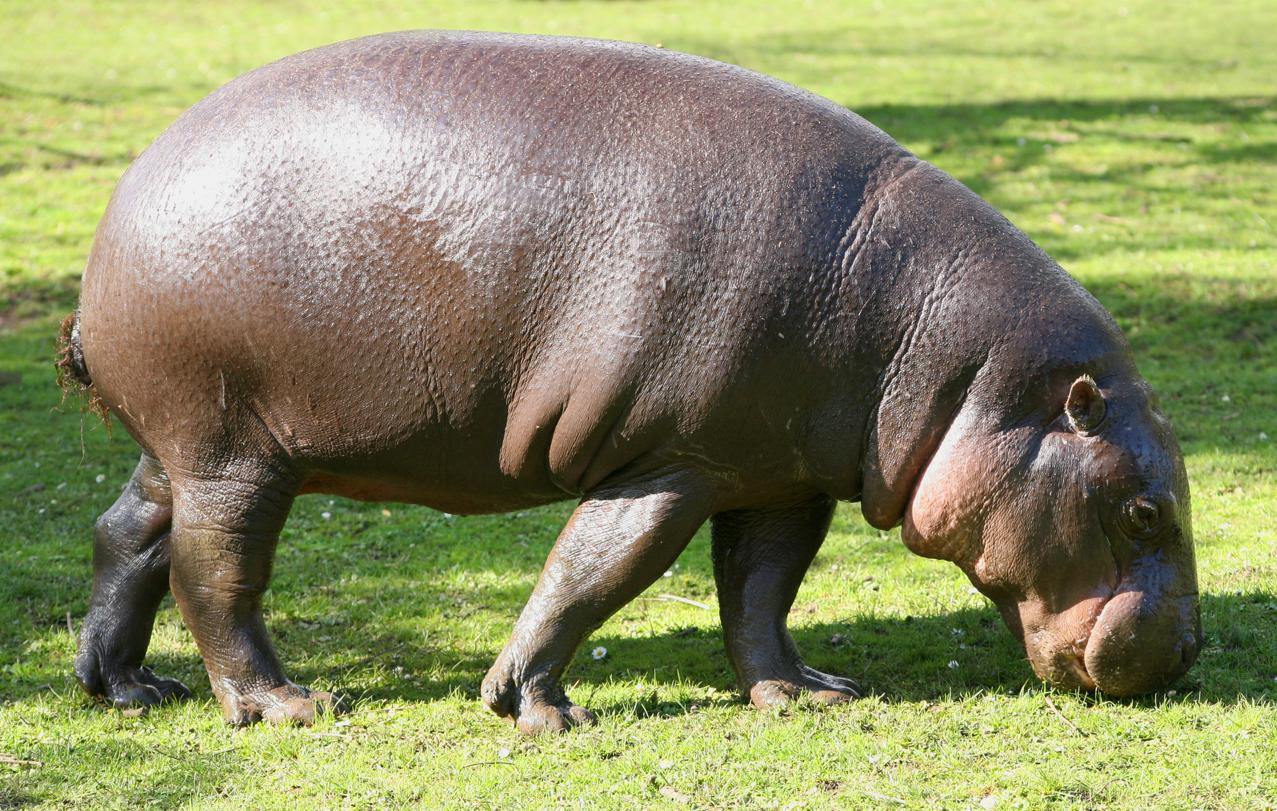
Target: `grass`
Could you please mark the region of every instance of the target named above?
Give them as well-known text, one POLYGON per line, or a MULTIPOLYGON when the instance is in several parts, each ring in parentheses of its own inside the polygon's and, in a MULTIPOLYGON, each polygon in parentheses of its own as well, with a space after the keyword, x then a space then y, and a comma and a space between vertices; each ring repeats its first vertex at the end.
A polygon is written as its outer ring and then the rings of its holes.
POLYGON ((0 808, 726 807, 789 808, 1272 808, 1277 802, 1277 148, 1277 6, 1264 2, 1099 4, 1090 2, 802 3, 544 2, 417 4, 224 1, 220 3, 0 3, 0 520, 0 808), (355 712, 309 729, 228 729, 221 724, 193 644, 170 603, 161 614, 150 661, 196 689, 196 701, 133 718, 91 706, 70 677, 74 628, 88 601, 91 522, 111 503, 136 459, 132 442, 59 405, 51 364, 57 317, 70 308, 95 223, 125 165, 184 108, 237 73, 296 50, 365 33, 413 27, 459 27, 592 35, 648 42, 737 62, 801 84, 855 109, 992 201, 1083 281, 1116 315, 1178 430, 1192 482, 1207 645, 1195 669, 1173 693, 1120 703, 1043 691, 992 609, 950 565, 910 557, 894 533, 875 532, 845 505, 794 609, 795 635, 813 665, 861 679, 875 694, 845 707, 764 714, 743 707, 734 694, 714 612, 660 598, 671 594, 715 605, 706 539, 700 535, 670 574, 596 633, 568 676, 570 693, 602 715, 599 728, 526 741, 480 707, 476 688, 508 632, 569 507, 459 520, 423 509, 304 497, 287 527, 266 609, 282 655, 297 679, 354 696, 355 712))

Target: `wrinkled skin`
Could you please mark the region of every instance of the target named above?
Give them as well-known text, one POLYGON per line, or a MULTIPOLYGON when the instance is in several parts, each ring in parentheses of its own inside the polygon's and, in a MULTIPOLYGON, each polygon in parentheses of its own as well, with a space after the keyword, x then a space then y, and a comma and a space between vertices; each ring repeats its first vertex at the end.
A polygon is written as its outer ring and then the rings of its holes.
POLYGON ((562 671, 590 631, 657 579, 708 519, 727 651, 744 694, 765 707, 805 694, 830 703, 857 695, 853 682, 806 667, 786 628, 786 616, 839 500, 858 501, 875 527, 899 526, 915 552, 954 561, 995 601, 1044 680, 1124 696, 1167 686, 1193 662, 1199 638, 1188 494, 1179 450, 1111 317, 1049 258, 980 199, 841 106, 732 66, 639 46, 545 38, 418 32, 356 40, 292 57, 237 79, 183 115, 126 172, 102 220, 86 270, 78 320, 67 327, 74 368, 144 449, 135 478, 97 526, 94 587, 75 670, 86 690, 117 704, 152 704, 189 693, 142 666, 157 605, 170 586, 229 722, 307 722, 338 703, 286 679, 260 612, 279 532, 298 493, 420 503, 456 513, 496 512, 579 498, 507 645, 481 686, 484 703, 529 733, 592 721, 561 689, 562 671))

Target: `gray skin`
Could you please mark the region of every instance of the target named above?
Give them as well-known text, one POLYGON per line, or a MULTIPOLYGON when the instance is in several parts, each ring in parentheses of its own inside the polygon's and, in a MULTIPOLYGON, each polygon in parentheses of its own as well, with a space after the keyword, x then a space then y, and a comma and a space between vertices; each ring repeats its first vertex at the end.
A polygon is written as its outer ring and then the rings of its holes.
POLYGON ((454 513, 490 513, 579 498, 511 637, 481 686, 484 703, 528 733, 591 721, 565 694, 559 677, 586 635, 665 572, 706 519, 712 522, 714 567, 727 650, 743 692, 762 707, 806 693, 831 703, 857 695, 853 682, 803 665, 785 618, 839 500, 858 501, 872 526, 897 527, 915 553, 954 561, 998 606, 1040 676, 1056 685, 1131 695, 1167 686, 1193 663, 1200 638, 1187 482, 1176 442, 1112 317, 1041 250, 978 197, 843 107, 775 80, 713 61, 630 44, 468 33, 410 32, 359 39, 300 54, 242 76, 183 114, 127 171, 102 218, 84 276, 80 313, 66 328, 73 368, 144 449, 134 480, 97 525, 94 587, 75 670, 87 691, 117 704, 151 704, 189 691, 142 666, 157 605, 170 586, 229 722, 308 721, 332 699, 289 682, 268 640, 260 609, 279 532, 298 493, 417 503, 454 513))

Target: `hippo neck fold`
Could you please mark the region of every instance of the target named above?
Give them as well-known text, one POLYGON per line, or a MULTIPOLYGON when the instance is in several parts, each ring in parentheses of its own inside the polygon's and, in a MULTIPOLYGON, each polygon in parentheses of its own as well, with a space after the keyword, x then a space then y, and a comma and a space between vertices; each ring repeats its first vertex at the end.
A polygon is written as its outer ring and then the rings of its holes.
POLYGON ((845 289, 856 292, 844 305, 853 308, 846 326, 855 347, 854 363, 878 368, 878 384, 868 410, 859 457, 860 497, 863 512, 870 525, 884 529, 898 526, 929 461, 962 409, 977 408, 989 412, 978 424, 993 427, 1051 412, 1055 371, 1092 368, 1105 357, 1125 354, 1125 345, 1115 324, 1095 299, 1012 224, 970 190, 925 162, 918 161, 899 170, 867 196, 856 223, 860 231, 843 261, 845 289), (873 335, 855 334, 864 322, 892 325, 873 335), (865 322, 864 311, 876 311, 876 317, 865 322))

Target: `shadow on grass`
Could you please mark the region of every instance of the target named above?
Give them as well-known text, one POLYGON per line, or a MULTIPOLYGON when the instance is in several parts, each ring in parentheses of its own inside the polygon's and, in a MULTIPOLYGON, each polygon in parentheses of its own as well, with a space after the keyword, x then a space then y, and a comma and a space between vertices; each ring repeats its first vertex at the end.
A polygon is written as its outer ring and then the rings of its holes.
MULTIPOLYGON (((796 626, 791 632, 807 663, 816 669, 855 679, 866 692, 882 696, 887 702, 923 702, 939 700, 966 700, 989 693, 1013 695, 1042 687, 1019 646, 992 606, 921 617, 861 617, 846 622, 796 626)), ((1241 700, 1277 702, 1277 689, 1270 663, 1277 661, 1277 595, 1260 592, 1203 596, 1202 613, 1207 644, 1195 667, 1170 690, 1129 701, 1141 705, 1165 701, 1229 703, 1241 700)), ((606 646, 613 662, 659 659, 670 663, 649 673, 659 684, 663 671, 679 679, 721 689, 735 687, 717 629, 696 628, 647 639, 596 636, 589 644, 606 646)), ((578 662, 568 676, 586 686, 626 673, 613 663, 578 662)), ((602 705, 592 709, 614 712, 630 705, 602 705)), ((680 714, 677 705, 664 705, 663 714, 680 714)))
MULTIPOLYGON (((949 169, 967 186, 1014 218, 1015 210, 1034 201, 1007 190, 1007 179, 1038 167, 1053 187, 1072 200, 1124 201, 1124 205, 1159 205, 1152 201, 1186 198, 1202 209, 1212 204, 1234 205, 1254 192, 1231 178, 1247 176, 1255 163, 1277 160, 1277 142, 1225 146, 1209 141, 1198 142, 1177 132, 1179 125, 1221 126, 1254 124, 1269 120, 1277 98, 1202 97, 1186 99, 1147 98, 1110 100, 1058 99, 973 103, 848 106, 901 142, 915 149, 927 148, 926 158, 944 166, 951 152, 959 164, 949 169), (1060 132, 1092 145, 1107 143, 1120 151, 1089 166, 1052 160, 1052 150, 1069 147, 1056 141, 1060 132), (1157 123, 1129 124, 1140 119, 1157 123)), ((1138 229, 1138 214, 1127 228, 1111 229, 1110 240, 1089 240, 1047 230, 1032 235, 1053 258, 1066 263, 1119 251, 1177 249, 1206 250, 1228 248, 1212 230, 1185 231, 1170 237, 1157 230, 1138 229)))
POLYGON ((102 106, 108 103, 108 99, 98 96, 80 95, 43 89, 29 88, 11 84, 4 82, 0 82, 0 99, 11 99, 36 98, 53 101, 65 104, 77 104, 89 106, 102 106))
MULTIPOLYGON (((810 667, 855 679, 866 692, 882 696, 888 702, 960 701, 991 693, 1011 695, 1041 687, 1019 645, 992 606, 918 617, 858 617, 843 623, 798 624, 791 633, 810 667)), ((716 622, 713 627, 688 627, 647 637, 596 635, 580 651, 564 680, 575 700, 605 714, 632 712, 642 715, 683 715, 690 707, 672 701, 661 689, 676 684, 692 684, 724 691, 736 689, 716 622), (613 681, 636 679, 648 685, 636 700, 590 702, 598 688, 613 681), (597 645, 606 648, 609 656, 600 662, 590 659, 589 650, 597 645), (660 662, 654 667, 626 664, 660 662)), ((1277 686, 1267 663, 1277 661, 1277 594, 1251 593, 1203 596, 1202 612, 1207 644, 1194 669, 1167 693, 1131 700, 1138 705, 1170 701, 1218 703, 1277 700, 1277 686)), ((358 700, 429 701, 460 693, 478 701, 480 682, 500 650, 465 650, 420 646, 394 634, 374 634, 360 640, 358 651, 319 644, 318 659, 339 660, 352 653, 359 657, 340 666, 344 672, 378 662, 396 661, 407 673, 450 665, 447 678, 410 683, 399 679, 364 691, 358 700)), ((341 687, 339 674, 314 668, 296 673, 301 682, 318 678, 341 687)), ((700 706, 734 704, 730 698, 698 700, 700 706)))
MULTIPOLYGON (((1005 630, 993 607, 921 617, 859 617, 840 623, 801 624, 801 617, 795 617, 791 633, 807 664, 818 670, 855 679, 866 693, 882 695, 889 701, 915 701, 990 692, 1017 693, 1034 678, 1015 639, 1005 630)), ((580 655, 568 678, 584 685, 576 688, 578 700, 584 700, 591 684, 638 675, 659 685, 663 681, 693 683, 722 690, 737 689, 716 623, 710 628, 686 628, 652 637, 595 636, 588 645, 603 645, 609 651, 607 661, 593 662, 580 655), (624 668, 624 662, 660 661, 664 664, 647 671, 624 668)), ((611 713, 630 707, 629 702, 614 706, 603 704, 591 708, 611 713)), ((680 714, 672 706, 659 714, 680 714)))
POLYGON ((0 809, 16 809, 37 806, 51 798, 26 792, 10 786, 0 786, 0 809))
POLYGON ((1247 457, 1257 467, 1277 471, 1277 443, 1263 438, 1276 435, 1277 391, 1272 384, 1273 369, 1277 366, 1277 283, 1258 287, 1253 280, 1221 278, 1180 267, 1158 273, 1155 289, 1148 279, 1107 278, 1087 281, 1086 286, 1115 317, 1132 346, 1137 365, 1162 398, 1163 408, 1173 420, 1178 440, 1186 454, 1221 451, 1247 457))
MULTIPOLYGON (((855 26, 776 30, 742 39, 708 39, 676 32, 668 33, 663 39, 665 46, 725 61, 753 62, 760 57, 788 64, 811 64, 802 57, 836 58, 841 57, 871 58, 898 57, 911 60, 962 57, 986 58, 996 60, 1023 58, 1052 62, 1096 63, 1094 53, 1074 49, 1064 44, 1054 47, 1036 45, 1032 48, 1001 47, 995 43, 990 48, 982 37, 948 38, 936 41, 919 40, 927 35, 914 32, 907 33, 890 43, 862 44, 862 30, 855 26)), ((1215 56, 1198 57, 1180 52, 1161 54, 1135 51, 1131 52, 1110 52, 1107 56, 1114 64, 1141 62, 1199 66, 1205 70, 1225 68, 1215 56)))
MULTIPOLYGON (((800 624, 791 631, 807 663, 816 669, 853 678, 868 692, 892 702, 959 701, 990 693, 1013 695, 1040 686, 1019 645, 991 606, 919 617, 857 617, 841 623, 800 624)), ((271 621, 267 623, 282 645, 286 668, 298 683, 319 683, 343 690, 343 674, 355 673, 362 682, 377 682, 350 696, 357 701, 432 702, 459 693, 477 701, 480 682, 499 652, 499 648, 424 644, 407 631, 379 630, 333 641, 297 620, 271 621), (288 648, 305 649, 310 657, 305 665, 288 667, 288 648), (390 673, 386 680, 368 676, 370 670, 390 673), (447 675, 419 678, 414 674, 441 672, 447 675)), ((662 687, 686 683, 726 691, 736 688, 716 622, 712 627, 693 626, 647 636, 596 635, 580 650, 564 681, 576 700, 606 714, 640 709, 646 715, 680 715, 688 709, 662 697, 662 687), (589 701, 600 686, 617 681, 637 680, 650 686, 638 701, 589 701), (589 650, 597 645, 608 649, 607 659, 592 661, 589 650)), ((1217 703, 1277 700, 1270 662, 1277 661, 1277 594, 1251 592, 1203 596, 1202 613, 1207 643, 1197 663, 1169 697, 1165 692, 1133 701, 1140 705, 1168 700, 1217 703)), ((193 658, 152 655, 147 661, 159 673, 181 678, 207 698, 207 682, 201 664, 193 658)), ((7 690, 9 700, 18 701, 49 688, 49 683, 67 682, 67 674, 44 673, 7 690)), ((509 605, 510 623, 517 614, 517 601, 509 605)), ((731 699, 714 699, 708 703, 731 704, 731 699)))

